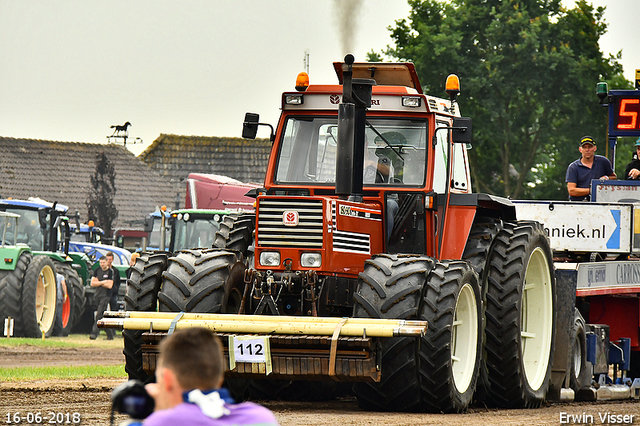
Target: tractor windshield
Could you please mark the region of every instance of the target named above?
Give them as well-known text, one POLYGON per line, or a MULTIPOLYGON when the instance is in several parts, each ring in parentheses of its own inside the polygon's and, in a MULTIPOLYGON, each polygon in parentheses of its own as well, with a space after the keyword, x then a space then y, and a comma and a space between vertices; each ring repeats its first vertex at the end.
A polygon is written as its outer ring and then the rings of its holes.
MULTIPOLYGON (((427 136, 427 122, 424 118, 419 120, 379 118, 368 118, 365 133, 365 148, 363 178, 365 186, 409 186, 423 185, 425 179, 427 136)), ((284 184, 302 184, 335 185, 337 140, 338 127, 336 117, 289 117, 285 125, 284 137, 281 144, 276 173, 276 182, 284 184)))
POLYGON ((218 220, 214 217, 202 218, 194 218, 192 213, 187 219, 176 219, 173 224, 174 234, 174 244, 173 251, 194 248, 211 248, 215 239, 215 235, 219 228, 220 215, 216 215, 218 220))
POLYGON ((17 226, 17 229, 12 229, 15 227, 10 225, 7 229, 7 241, 13 241, 15 237, 15 242, 26 244, 34 251, 42 251, 44 246, 44 233, 40 226, 38 210, 34 210, 14 208, 6 208, 5 211, 19 215, 17 226))
POLYGON ((0 237, 3 239, 0 241, 0 245, 16 245, 15 237, 15 233, 11 231, 16 228, 16 224, 19 217, 8 214, 4 212, 0 212, 0 237), (13 237, 13 239, 6 239, 9 237, 13 237))

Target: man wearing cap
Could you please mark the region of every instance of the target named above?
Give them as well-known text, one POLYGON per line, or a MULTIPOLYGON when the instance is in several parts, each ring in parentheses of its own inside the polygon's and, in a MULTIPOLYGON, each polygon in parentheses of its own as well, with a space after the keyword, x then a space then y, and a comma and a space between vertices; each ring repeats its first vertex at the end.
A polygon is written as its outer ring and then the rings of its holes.
POLYGON ((627 165, 625 173, 625 179, 630 180, 635 180, 640 179, 640 138, 638 138, 635 144, 636 152, 634 153, 632 161, 627 165))
POLYGON ((583 136, 580 141, 579 150, 582 154, 581 158, 571 163, 567 169, 566 178, 567 188, 571 201, 590 201, 590 187, 592 179, 601 179, 605 180, 618 178, 613 171, 611 163, 605 156, 595 155, 596 148, 596 144, 593 138, 589 136, 583 136))

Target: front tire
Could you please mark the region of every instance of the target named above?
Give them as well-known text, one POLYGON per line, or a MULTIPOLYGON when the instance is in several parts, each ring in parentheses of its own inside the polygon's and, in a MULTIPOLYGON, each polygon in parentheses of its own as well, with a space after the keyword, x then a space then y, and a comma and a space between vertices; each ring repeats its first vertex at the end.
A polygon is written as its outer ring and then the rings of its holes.
MULTIPOLYGON (((357 291, 354 295, 354 317, 366 318, 415 319, 419 316, 421 300, 426 278, 435 265, 434 259, 421 256, 380 254, 373 257, 365 262, 364 271, 359 274, 357 291)), ((360 406, 366 410, 401 411, 412 411, 421 410, 422 404, 419 368, 419 355, 420 342, 419 338, 397 337, 383 340, 380 347, 382 375, 380 383, 355 383, 353 389, 360 406)))
MULTIPOLYGON (((162 273, 166 270, 167 262, 167 256, 165 252, 155 253, 144 252, 137 260, 132 268, 130 277, 127 283, 125 297, 125 311, 157 311, 157 298, 162 280, 162 273)), ((142 355, 142 330, 123 330, 124 347, 123 352, 125 356, 125 370, 131 379, 148 383, 154 381, 154 376, 147 373, 143 370, 142 355)))
POLYGON ((56 301, 57 287, 54 263, 49 257, 41 255, 33 257, 26 270, 22 288, 22 314, 24 333, 25 337, 41 337, 44 333, 45 337, 50 337, 53 331, 55 320, 56 301))
POLYGON ((226 215, 220 223, 220 227, 215 236, 214 247, 242 252, 243 256, 248 257, 247 248, 251 246, 254 228, 255 228, 255 214, 244 213, 240 215, 232 214, 226 215))
POLYGON ((485 350, 490 385, 489 396, 498 406, 509 408, 538 408, 544 400, 549 386, 555 338, 555 278, 549 241, 542 226, 536 222, 520 222, 516 225, 507 225, 498 233, 489 261, 488 285, 486 303, 485 350))
POLYGON ((427 332, 420 345, 420 364, 421 386, 424 404, 429 412, 462 412, 466 410, 473 398, 478 377, 482 351, 482 307, 478 277, 469 264, 461 261, 444 261, 437 264, 429 275, 421 311, 421 319, 428 321, 427 332))
POLYGON ((162 288, 158 296, 160 311, 177 312, 222 313, 226 295, 235 281, 242 279, 245 268, 234 252, 217 249, 196 249, 194 250, 184 250, 169 259, 167 270, 162 275, 163 279, 162 288))
POLYGON ((4 336, 4 322, 5 318, 10 317, 14 319, 14 336, 18 337, 23 335, 22 308, 22 284, 25 272, 33 257, 31 253, 25 251, 18 257, 15 270, 7 271, 0 281, 0 335, 4 336))

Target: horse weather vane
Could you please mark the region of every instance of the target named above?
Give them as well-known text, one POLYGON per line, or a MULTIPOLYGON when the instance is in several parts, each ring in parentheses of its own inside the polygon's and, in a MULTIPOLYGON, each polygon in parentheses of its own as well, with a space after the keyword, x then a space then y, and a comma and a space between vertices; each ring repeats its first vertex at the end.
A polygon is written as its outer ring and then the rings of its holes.
MULTIPOLYGON (((113 125, 109 127, 115 130, 113 132, 110 136, 107 136, 107 138, 110 143, 115 143, 122 142, 125 147, 129 136, 128 128, 133 124, 127 121, 122 125, 113 125)), ((143 143, 142 139, 136 138, 132 143, 143 143)))

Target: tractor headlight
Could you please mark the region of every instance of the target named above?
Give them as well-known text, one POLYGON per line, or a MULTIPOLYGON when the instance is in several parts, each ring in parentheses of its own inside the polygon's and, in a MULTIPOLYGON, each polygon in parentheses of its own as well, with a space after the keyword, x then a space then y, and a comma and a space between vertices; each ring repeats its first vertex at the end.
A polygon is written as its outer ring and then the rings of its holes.
POLYGON ((285 95, 284 96, 285 100, 285 104, 292 105, 301 105, 304 103, 304 99, 302 94, 287 94, 285 95))
POLYGON ((275 252, 265 251, 260 254, 260 265, 263 266, 275 267, 280 265, 280 254, 279 252, 275 252))
POLYGON ((402 105, 406 107, 412 107, 416 108, 421 106, 421 98, 419 97, 402 97, 402 105))
POLYGON ((303 253, 301 256, 301 266, 303 267, 307 267, 316 268, 321 266, 322 262, 322 258, 320 253, 303 253))

